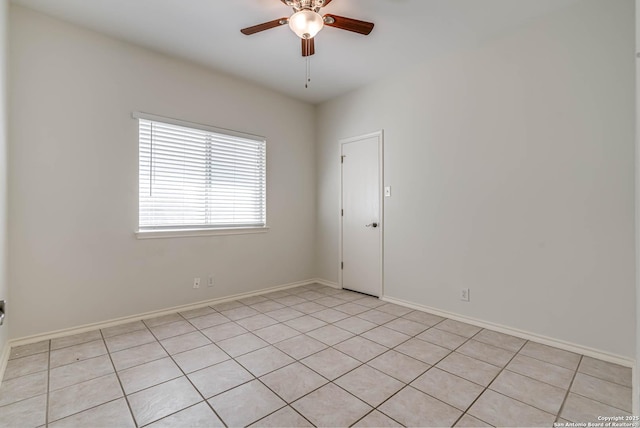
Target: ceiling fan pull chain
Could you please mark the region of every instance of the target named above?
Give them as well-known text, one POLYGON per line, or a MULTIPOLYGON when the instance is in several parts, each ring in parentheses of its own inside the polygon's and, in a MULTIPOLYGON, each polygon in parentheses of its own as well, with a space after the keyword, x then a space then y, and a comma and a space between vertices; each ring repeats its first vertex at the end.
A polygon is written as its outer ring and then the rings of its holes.
POLYGON ((310 68, 310 57, 306 57, 306 69, 305 84, 305 88, 308 88, 308 84, 311 82, 310 73, 311 75, 310 68))

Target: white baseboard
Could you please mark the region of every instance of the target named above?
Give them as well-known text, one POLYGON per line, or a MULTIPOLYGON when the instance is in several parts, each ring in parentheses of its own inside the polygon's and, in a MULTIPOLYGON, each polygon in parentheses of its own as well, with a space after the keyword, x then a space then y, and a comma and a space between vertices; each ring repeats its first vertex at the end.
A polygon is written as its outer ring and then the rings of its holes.
POLYGON ((271 287, 254 291, 232 295, 164 309, 98 322, 75 327, 38 334, 16 339, 10 340, 7 348, 19 346, 57 338, 115 326, 144 319, 166 315, 178 312, 182 312, 239 299, 265 294, 273 292, 321 282, 315 279, 310 279, 302 281, 271 287))
POLYGON ((0 360, 0 388, 2 383, 2 382, 9 358, 11 349, 11 344, 9 340, 4 346, 2 350, 1 349, 0 360))
POLYGON ((313 281, 314 282, 319 284, 337 289, 341 289, 342 288, 338 283, 326 280, 319 278, 314 278, 313 281))
MULTIPOLYGON (((636 416, 640 416, 640 384, 638 369, 638 361, 635 362, 637 363, 633 366, 632 373, 633 378, 632 383, 632 414, 636 416)), ((637 337, 636 340, 640 340, 637 337)))
POLYGON ((452 319, 488 329, 544 344, 550 346, 624 366, 634 368, 635 364, 635 360, 588 347, 565 341, 552 338, 534 333, 513 328, 445 311, 387 296, 382 296, 381 300, 407 307, 413 309, 452 319))

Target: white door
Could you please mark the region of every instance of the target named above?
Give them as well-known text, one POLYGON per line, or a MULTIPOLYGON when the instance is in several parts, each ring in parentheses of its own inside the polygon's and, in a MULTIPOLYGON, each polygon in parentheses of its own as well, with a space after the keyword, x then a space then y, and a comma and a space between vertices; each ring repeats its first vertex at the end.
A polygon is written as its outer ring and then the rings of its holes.
POLYGON ((380 297, 382 293, 382 215, 381 203, 382 183, 382 132, 341 141, 342 169, 341 216, 341 284, 343 288, 380 297))

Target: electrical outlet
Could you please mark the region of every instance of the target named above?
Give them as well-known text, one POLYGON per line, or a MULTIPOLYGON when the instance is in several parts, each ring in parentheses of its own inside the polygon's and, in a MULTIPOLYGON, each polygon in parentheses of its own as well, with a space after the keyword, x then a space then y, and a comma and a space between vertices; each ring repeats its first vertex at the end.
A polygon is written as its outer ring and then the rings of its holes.
POLYGON ((200 288, 200 284, 201 280, 200 278, 194 278, 193 287, 195 289, 196 289, 200 288))
POLYGON ((210 276, 209 274, 208 281, 208 287, 213 287, 214 285, 214 277, 212 273, 210 276))
POLYGON ((469 290, 468 288, 462 288, 460 292, 460 300, 463 301, 470 301, 469 290))

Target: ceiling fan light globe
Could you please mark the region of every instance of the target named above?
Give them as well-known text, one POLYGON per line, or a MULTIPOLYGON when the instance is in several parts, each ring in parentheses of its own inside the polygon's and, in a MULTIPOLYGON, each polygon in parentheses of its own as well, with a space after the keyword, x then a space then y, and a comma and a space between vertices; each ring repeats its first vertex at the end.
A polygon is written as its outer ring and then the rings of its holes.
POLYGON ((312 38, 323 28, 324 24, 323 18, 317 13, 311 10, 304 9, 295 13, 289 18, 289 25, 292 31, 299 37, 303 39, 308 39, 312 38))

